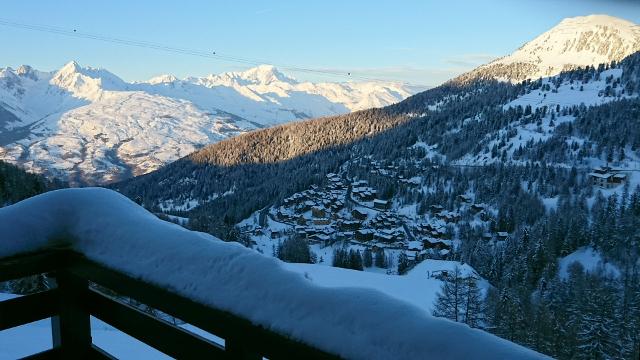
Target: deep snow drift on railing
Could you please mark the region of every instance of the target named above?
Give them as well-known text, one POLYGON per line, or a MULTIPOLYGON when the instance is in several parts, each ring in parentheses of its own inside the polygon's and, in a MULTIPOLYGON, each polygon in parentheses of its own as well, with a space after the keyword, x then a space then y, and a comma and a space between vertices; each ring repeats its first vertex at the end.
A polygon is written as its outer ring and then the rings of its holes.
POLYGON ((543 357, 532 351, 481 331, 456 323, 430 316, 419 309, 375 291, 355 288, 332 289, 315 286, 301 275, 285 270, 276 259, 263 256, 236 243, 226 243, 206 234, 189 231, 177 225, 162 221, 117 192, 98 188, 56 190, 0 209, 0 258, 65 245, 95 261, 143 280, 163 287, 201 303, 245 318, 268 329, 294 338, 326 351, 350 359, 406 359, 427 358, 450 359, 532 359, 543 357))

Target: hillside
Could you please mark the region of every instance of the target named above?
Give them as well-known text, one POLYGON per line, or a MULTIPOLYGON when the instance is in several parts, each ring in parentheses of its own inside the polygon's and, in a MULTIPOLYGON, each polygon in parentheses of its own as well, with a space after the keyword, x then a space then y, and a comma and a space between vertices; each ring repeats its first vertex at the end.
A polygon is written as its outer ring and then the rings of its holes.
POLYGON ((114 185, 122 193, 141 200, 147 208, 187 218, 189 227, 242 243, 266 255, 299 262, 311 262, 399 275, 425 261, 444 260, 468 263, 489 283, 479 327, 558 358, 636 358, 640 352, 639 324, 625 319, 640 318, 639 278, 640 174, 640 136, 637 121, 640 104, 640 56, 629 37, 637 28, 622 21, 597 16, 567 20, 511 56, 548 67, 558 57, 557 46, 582 42, 586 33, 603 30, 609 40, 617 33, 623 41, 614 49, 580 46, 567 48, 567 58, 587 59, 583 63, 566 62, 542 75, 538 67, 522 67, 507 77, 495 72, 475 72, 387 107, 275 127, 215 143, 153 173, 114 185), (600 265, 581 262, 583 252, 597 253, 600 265))
POLYGON ((0 159, 18 164, 33 172, 44 173, 79 184, 112 182, 147 173, 184 156, 205 145, 252 130, 303 119, 338 114, 395 103, 411 95, 414 90, 401 84, 373 82, 323 83, 299 82, 270 66, 263 65, 244 71, 179 80, 169 75, 156 77, 146 82, 128 83, 106 70, 86 67, 70 62, 57 71, 45 72, 26 66, 0 69, 0 159))
POLYGON ((16 166, 0 161, 0 207, 5 206, 36 195, 62 186, 60 183, 53 183, 36 174, 28 173, 16 166))

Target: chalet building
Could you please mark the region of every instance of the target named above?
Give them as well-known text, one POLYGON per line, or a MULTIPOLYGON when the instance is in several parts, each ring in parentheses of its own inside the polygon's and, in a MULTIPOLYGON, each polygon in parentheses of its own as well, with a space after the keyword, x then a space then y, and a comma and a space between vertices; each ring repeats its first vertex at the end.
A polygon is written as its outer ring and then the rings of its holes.
POLYGON ((435 213, 439 213, 444 210, 444 207, 440 205, 431 205, 430 207, 430 211, 435 214, 435 213))
POLYGON ((331 237, 324 234, 315 234, 311 236, 308 239, 314 242, 323 243, 327 243, 331 241, 331 237))
POLYGON ((338 232, 336 235, 336 239, 339 240, 350 240, 354 238, 354 232, 346 231, 348 232, 338 232))
POLYGON ((440 239, 447 239, 448 237, 448 236, 445 230, 441 228, 438 229, 432 230, 430 234, 433 238, 440 239))
POLYGON ((314 201, 308 200, 304 202, 300 208, 301 211, 304 212, 309 211, 312 207, 316 205, 316 204, 314 201))
POLYGON ((374 230, 370 229, 362 229, 354 232, 354 236, 357 241, 365 242, 373 240, 374 236, 374 230))
POLYGON ((377 199, 376 198, 373 202, 374 209, 375 208, 379 210, 388 210, 390 207, 390 202, 385 200, 377 199))
POLYGON ((375 232, 374 235, 374 239, 381 242, 385 243, 389 243, 400 242, 404 240, 405 236, 404 232, 397 230, 382 229, 375 232))
POLYGON ((380 232, 376 232, 374 235, 375 240, 385 243, 393 243, 395 240, 393 236, 392 235, 380 232))
POLYGON ((339 228, 343 231, 353 231, 357 230, 361 227, 361 223, 362 222, 358 221, 345 220, 339 223, 339 228))
POLYGON ((307 236, 307 234, 305 230, 305 227, 303 226, 297 225, 299 226, 295 226, 295 231, 297 236, 298 235, 299 237, 306 238, 307 236))
POLYGON ((420 241, 410 241, 407 245, 407 250, 412 251, 422 251, 424 248, 423 243, 420 241))
POLYGON ((352 217, 355 219, 363 221, 367 219, 367 213, 364 212, 357 209, 353 209, 351 213, 352 217))
POLYGON ((328 180, 331 184, 336 184, 342 181, 339 175, 334 173, 330 173, 326 175, 326 176, 328 180))
POLYGON ((460 214, 452 212, 446 212, 444 211, 439 213, 435 214, 435 217, 439 219, 443 220, 448 223, 458 222, 461 218, 460 214))
POLYGON ((440 240, 427 238, 423 240, 423 248, 426 249, 446 250, 450 250, 451 246, 448 242, 440 240))
POLYGON ((328 218, 314 218, 312 221, 314 225, 329 225, 331 222, 332 221, 328 218))
POLYGON ((304 230, 308 237, 309 236, 316 234, 320 232, 319 230, 313 227, 306 227, 304 230))
POLYGON ((472 204, 470 207, 471 212, 472 212, 475 214, 479 213, 485 210, 486 206, 483 204, 472 204))
POLYGON ((493 239, 493 235, 491 233, 487 232, 486 232, 482 234, 482 239, 486 241, 491 241, 493 239))
POLYGON ((627 175, 613 169, 609 167, 598 167, 588 174, 590 180, 593 185, 603 188, 607 189, 616 187, 620 185, 624 184, 627 179, 627 175))
POLYGON ((355 181, 351 183, 351 187, 354 188, 364 187, 364 186, 368 185, 368 182, 365 180, 358 180, 360 181, 355 181))
POLYGON ((463 203, 471 203, 471 197, 466 195, 458 195, 457 198, 457 200, 463 203))
POLYGON ((315 218, 325 218, 326 216, 326 211, 323 207, 315 206, 311 208, 312 213, 312 217, 315 218))
POLYGON ((272 230, 271 233, 271 238, 273 239, 277 239, 283 237, 285 234, 286 233, 282 230, 272 230))
POLYGON ((358 187, 352 189, 352 192, 355 197, 362 201, 372 201, 374 200, 376 195, 377 195, 377 191, 374 189, 370 187, 358 187))
POLYGON ((335 213, 336 213, 342 209, 343 207, 344 209, 344 203, 342 200, 338 200, 330 206, 331 210, 335 213))
POLYGON ((505 241, 509 238, 509 234, 506 232, 497 232, 496 235, 497 240, 500 241, 505 241))

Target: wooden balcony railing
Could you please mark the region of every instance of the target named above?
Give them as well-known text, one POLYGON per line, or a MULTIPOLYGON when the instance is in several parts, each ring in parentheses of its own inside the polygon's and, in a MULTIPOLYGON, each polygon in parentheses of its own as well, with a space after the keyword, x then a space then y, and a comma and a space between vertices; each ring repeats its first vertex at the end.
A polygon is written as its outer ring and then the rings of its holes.
POLYGON ((52 318, 52 332, 53 348, 26 358, 30 359, 113 359, 112 356, 92 343, 90 323, 90 315, 172 357, 182 359, 338 359, 336 356, 263 328, 230 313, 203 305, 164 289, 107 268, 69 250, 51 251, 0 259, 0 282, 33 275, 46 273, 55 278, 57 288, 0 302, 0 331, 46 318, 52 318), (108 289, 124 297, 128 297, 202 329, 225 340, 222 346, 144 312, 102 292, 100 288, 108 289))

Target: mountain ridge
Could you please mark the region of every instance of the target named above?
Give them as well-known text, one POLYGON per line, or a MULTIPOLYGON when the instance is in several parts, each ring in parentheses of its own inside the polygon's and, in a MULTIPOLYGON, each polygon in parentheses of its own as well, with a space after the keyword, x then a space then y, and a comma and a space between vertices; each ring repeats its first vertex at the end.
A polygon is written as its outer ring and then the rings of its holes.
POLYGON ((479 78, 488 78, 516 82, 554 76, 561 72, 587 66, 596 66, 620 60, 640 50, 640 26, 629 21, 606 15, 590 15, 564 19, 554 27, 521 46, 511 54, 504 56, 453 79, 453 81, 464 82, 479 78))
POLYGON ((359 108, 381 106, 396 102, 410 95, 412 90, 400 84, 356 83, 320 83, 298 82, 278 71, 275 67, 264 65, 244 71, 179 80, 172 76, 163 76, 139 83, 129 83, 103 68, 82 67, 72 60, 56 71, 42 72, 25 65, 15 70, 8 68, 0 69, 0 107, 16 116, 2 125, 3 139, 0 149, 0 159, 16 163, 34 172, 42 172, 80 184, 103 183, 145 173, 186 155, 207 144, 245 132, 286 122, 327 115, 347 113, 359 108))

